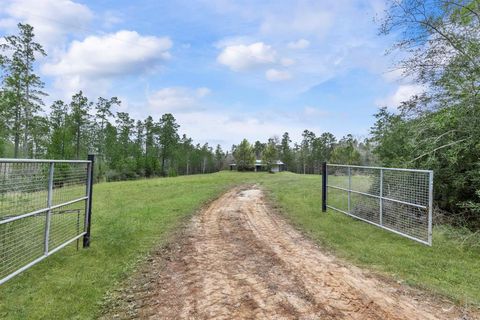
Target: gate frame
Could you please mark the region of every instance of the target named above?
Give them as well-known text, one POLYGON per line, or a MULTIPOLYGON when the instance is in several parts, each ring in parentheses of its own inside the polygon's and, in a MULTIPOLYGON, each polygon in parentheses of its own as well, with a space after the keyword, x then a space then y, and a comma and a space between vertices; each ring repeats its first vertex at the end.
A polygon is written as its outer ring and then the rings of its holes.
POLYGON ((423 244, 430 246, 432 246, 433 225, 433 182, 434 172, 431 170, 418 169, 396 168, 351 165, 331 164, 324 162, 322 164, 322 212, 327 212, 327 208, 343 213, 354 218, 368 223, 423 244), (391 201, 417 207, 425 207, 416 204, 389 198, 383 196, 383 172, 386 170, 392 171, 415 172, 425 173, 428 174, 428 220, 427 241, 411 236, 383 225, 383 200, 391 201), (351 189, 351 168, 369 169, 380 170, 380 185, 379 196, 357 191, 351 189), (380 224, 357 216, 350 213, 350 200, 352 192, 379 199, 379 218, 380 224), (338 167, 348 168, 349 185, 348 189, 334 186, 328 186, 328 165, 338 167), (348 192, 348 211, 341 210, 332 206, 328 205, 328 187, 348 192))
POLYGON ((90 246, 92 204, 93 186, 93 168, 95 155, 89 154, 87 160, 60 160, 38 159, 2 158, 0 158, 0 162, 5 163, 42 163, 49 164, 47 199, 47 206, 37 210, 2 220, 0 220, 0 224, 5 224, 41 213, 46 213, 45 221, 44 244, 44 254, 14 271, 3 278, 0 279, 0 285, 1 285, 26 270, 75 241, 83 237, 83 247, 86 248, 90 246), (68 205, 86 200, 85 228, 84 231, 78 234, 73 238, 65 242, 49 251, 49 238, 52 210, 68 205), (87 179, 85 196, 52 206, 54 171, 55 163, 72 163, 76 164, 87 163, 87 179))

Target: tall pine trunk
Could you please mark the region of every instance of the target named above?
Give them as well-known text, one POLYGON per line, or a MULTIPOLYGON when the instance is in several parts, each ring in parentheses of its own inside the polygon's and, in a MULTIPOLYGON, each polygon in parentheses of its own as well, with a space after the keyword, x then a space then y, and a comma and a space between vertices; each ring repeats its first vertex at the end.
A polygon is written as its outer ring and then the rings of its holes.
POLYGON ((77 128, 76 141, 76 159, 80 159, 80 132, 81 134, 80 129, 80 127, 77 128))
MULTIPOLYGON (((25 103, 24 110, 25 116, 24 137, 23 147, 24 151, 24 155, 22 155, 26 158, 29 158, 29 135, 30 113, 30 100, 29 93, 30 95, 29 85, 30 81, 29 76, 30 61, 27 56, 26 63, 26 72, 25 103)), ((27 51, 29 51, 29 46, 27 46, 27 51)))
POLYGON ((162 151, 162 155, 161 159, 162 157, 161 166, 161 175, 164 176, 165 176, 165 169, 164 171, 165 165, 165 156, 162 151))
POLYGON ((17 106, 15 112, 14 134, 14 158, 18 158, 19 156, 20 133, 20 106, 17 106))

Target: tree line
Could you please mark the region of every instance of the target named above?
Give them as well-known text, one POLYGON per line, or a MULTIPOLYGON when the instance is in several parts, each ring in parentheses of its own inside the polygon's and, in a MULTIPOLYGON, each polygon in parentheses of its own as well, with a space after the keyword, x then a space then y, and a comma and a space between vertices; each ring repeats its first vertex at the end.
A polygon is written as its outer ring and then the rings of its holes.
POLYGON ((465 225, 474 229, 480 228, 480 52, 480 0, 390 0, 386 15, 381 21, 381 33, 399 35, 398 42, 392 48, 404 57, 395 67, 402 71, 405 76, 409 77, 426 88, 425 93, 417 95, 402 103, 399 113, 382 107, 376 115, 376 121, 371 130, 371 140, 374 145, 374 151, 383 165, 434 169, 435 174, 434 193, 438 208, 445 212, 444 217, 451 223, 465 225))
POLYGON ((47 55, 41 44, 35 42, 33 27, 27 24, 18 24, 18 34, 4 37, 4 42, 0 47, 0 69, 1 73, 0 106, 0 157, 66 159, 85 159, 88 153, 97 153, 97 178, 111 180, 130 179, 140 177, 165 176, 213 172, 222 168, 225 155, 219 144, 215 149, 207 144, 194 144, 192 139, 179 133, 179 127, 173 115, 169 113, 162 115, 160 119, 155 119, 150 116, 142 120, 135 120, 126 112, 113 112, 122 102, 116 97, 105 98, 100 96, 96 101, 92 101, 81 91, 73 95, 69 101, 55 100, 49 108, 48 114, 44 112, 45 105, 42 99, 48 94, 43 91, 44 84, 34 70, 36 58, 47 55))
POLYGON ((480 229, 480 0, 388 0, 385 15, 380 20, 380 35, 394 34, 398 40, 390 51, 403 58, 393 67, 405 77, 423 86, 426 91, 402 102, 397 111, 394 106, 381 107, 375 115, 376 120, 371 128, 369 138, 361 142, 348 135, 337 141, 333 135, 325 133, 318 136, 307 130, 303 131, 302 141, 291 148, 288 133, 283 135, 281 140, 274 139, 264 144, 256 141, 252 146, 246 140, 233 148, 240 154, 253 154, 257 158, 261 158, 260 152, 271 144, 275 146, 276 156, 284 162, 289 170, 300 173, 319 173, 319 163, 324 160, 344 164, 366 164, 396 167, 432 169, 435 173, 434 194, 436 209, 436 220, 467 227, 476 230, 480 229))
POLYGON ((281 138, 277 137, 270 138, 267 142, 263 143, 259 141, 252 143, 245 139, 241 141, 238 145, 233 145, 231 150, 238 170, 243 171, 253 170, 254 166, 255 160, 261 160, 265 165, 267 170, 270 170, 273 164, 278 160, 283 162, 286 170, 297 173, 308 174, 321 174, 321 164, 325 161, 333 163, 357 165, 370 165, 376 163, 376 157, 373 153, 372 143, 367 139, 360 141, 350 134, 347 135, 338 140, 331 132, 324 132, 318 136, 313 132, 305 129, 302 134, 302 141, 293 143, 288 132, 284 133, 281 138))
POLYGON ((214 149, 207 144, 194 144, 192 139, 179 133, 179 127, 172 114, 165 114, 159 119, 133 120, 128 113, 111 111, 122 103, 116 97, 102 98, 92 101, 80 91, 66 102, 60 100, 53 102, 47 115, 44 111, 44 84, 34 70, 36 58, 47 55, 42 46, 34 41, 33 27, 20 23, 18 34, 5 37, 0 47, 0 120, 0 157, 83 159, 89 151, 100 155, 99 176, 111 180, 143 177, 212 172, 223 168, 231 159, 232 153, 237 163, 248 165, 257 158, 270 165, 277 158, 285 163, 288 170, 299 173, 319 173, 321 161, 349 164, 376 164, 384 166, 433 169, 435 173, 434 192, 437 206, 449 222, 480 229, 480 2, 476 0, 388 0, 387 9, 380 23, 380 34, 394 34, 398 40, 392 49, 398 57, 404 57, 396 66, 405 76, 424 86, 425 92, 403 102, 397 111, 384 107, 378 111, 368 139, 361 141, 349 134, 338 140, 330 132, 316 134, 306 129, 302 134, 302 140, 293 144, 288 133, 270 139, 266 142, 257 141, 252 144, 245 140, 233 147, 229 156, 218 146, 214 149))

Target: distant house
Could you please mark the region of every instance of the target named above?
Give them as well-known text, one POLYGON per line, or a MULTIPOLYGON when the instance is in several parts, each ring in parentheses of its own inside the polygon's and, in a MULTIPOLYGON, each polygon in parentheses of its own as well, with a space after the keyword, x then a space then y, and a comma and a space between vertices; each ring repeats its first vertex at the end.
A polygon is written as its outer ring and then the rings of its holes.
MULTIPOLYGON (((282 161, 278 160, 276 160, 272 166, 271 171, 274 172, 280 172, 285 170, 285 165, 282 161)), ((260 160, 255 160, 254 170, 255 172, 266 171, 267 169, 267 165, 260 160)), ((237 166, 235 162, 231 162, 230 165, 230 170, 236 170, 237 166)))

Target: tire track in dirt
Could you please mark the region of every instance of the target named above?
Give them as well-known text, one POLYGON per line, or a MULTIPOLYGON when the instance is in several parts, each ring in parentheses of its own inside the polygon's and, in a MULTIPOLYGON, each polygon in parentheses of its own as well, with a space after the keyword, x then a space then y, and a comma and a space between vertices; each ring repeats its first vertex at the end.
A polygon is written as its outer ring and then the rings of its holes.
POLYGON ((263 192, 256 186, 234 188, 216 200, 194 217, 177 241, 154 255, 118 307, 104 318, 182 319, 435 319, 469 319, 456 307, 446 311, 440 303, 421 293, 371 275, 356 267, 344 264, 332 256, 321 251, 318 246, 294 229, 281 217, 273 212, 266 204, 263 192))

